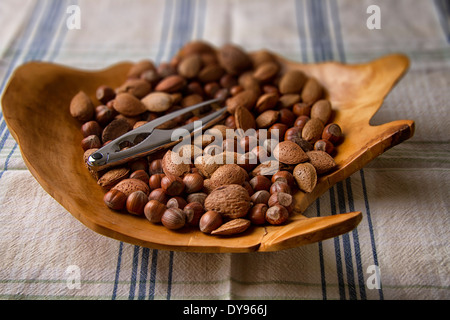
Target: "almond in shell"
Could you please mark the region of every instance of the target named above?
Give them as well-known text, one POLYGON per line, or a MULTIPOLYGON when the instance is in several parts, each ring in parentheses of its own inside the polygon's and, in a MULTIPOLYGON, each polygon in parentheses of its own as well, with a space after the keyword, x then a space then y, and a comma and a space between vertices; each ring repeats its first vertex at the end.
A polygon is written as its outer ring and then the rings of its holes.
POLYGON ((94 105, 88 95, 83 91, 79 91, 72 99, 70 105, 70 114, 75 118, 80 121, 84 122, 88 121, 92 119, 95 113, 95 109, 94 105))
POLYGON ((125 179, 121 181, 112 188, 112 190, 116 190, 120 191, 126 195, 127 196, 136 191, 142 191, 147 195, 149 195, 150 191, 149 187, 146 183, 141 180, 137 179, 129 178, 130 179, 125 179))
POLYGON ((171 93, 176 92, 182 89, 186 84, 186 79, 183 77, 179 75, 170 75, 160 81, 155 88, 155 92, 156 91, 171 93))
POLYGON ((302 101, 308 105, 312 106, 311 105, 322 97, 323 93, 323 88, 319 82, 314 78, 308 78, 308 79, 305 84, 301 94, 302 101))
POLYGON ((227 99, 226 103, 227 107, 227 111, 231 114, 234 115, 235 111, 238 106, 241 106, 246 108, 249 110, 253 109, 258 99, 258 96, 254 90, 245 90, 243 91, 228 99, 227 99))
POLYGON ((133 95, 129 93, 124 92, 117 95, 114 102, 114 109, 125 116, 129 117, 133 117, 143 113, 147 110, 145 105, 137 98, 133 95))
POLYGON ((104 129, 102 133, 102 139, 103 143, 117 138, 132 129, 132 127, 130 123, 124 118, 117 118, 108 124, 104 129))
POLYGON ((253 75, 254 78, 261 82, 266 82, 274 78, 278 73, 280 69, 279 65, 276 62, 272 61, 266 61, 259 65, 254 72, 253 75))
POLYGON ((324 125, 321 120, 320 120, 316 118, 313 118, 306 122, 306 123, 302 130, 302 139, 303 139, 313 144, 318 140, 321 138, 322 133, 324 129, 324 125))
POLYGON ((308 151, 307 154, 309 158, 310 163, 313 165, 319 175, 328 172, 336 167, 337 165, 332 156, 331 156, 327 153, 323 151, 308 151))
POLYGON ((242 185, 246 179, 248 175, 246 171, 243 168, 236 164, 225 164, 217 169, 212 175, 210 179, 214 185, 218 186, 234 184, 242 185))
POLYGON ((311 118, 316 118, 320 120, 324 125, 328 122, 331 116, 332 110, 331 105, 329 101, 324 99, 322 99, 317 101, 312 105, 311 112, 310 114, 311 118))
POLYGON ((168 150, 162 159, 162 166, 163 172, 167 175, 174 175, 179 177, 186 173, 190 172, 190 158, 185 157, 181 157, 178 153, 168 150))
POLYGON ((182 59, 178 66, 178 73, 182 76, 188 79, 189 79, 193 78, 197 76, 201 69, 203 64, 201 58, 199 54, 192 54, 182 59))
POLYGON ((275 148, 274 151, 274 155, 276 159, 283 163, 288 164, 296 164, 308 161, 309 158, 300 146, 294 142, 288 140, 280 142, 275 148))
POLYGON ((274 124, 277 120, 279 116, 279 111, 273 110, 266 110, 255 119, 257 128, 267 128, 274 124))
POLYGON ((125 167, 119 167, 121 168, 116 168, 109 170, 105 173, 99 178, 97 183, 101 186, 106 189, 110 189, 116 185, 119 182, 125 179, 129 176, 130 169, 125 167))
POLYGON ((162 112, 166 111, 172 106, 173 100, 172 96, 169 94, 162 92, 152 92, 143 98, 141 101, 144 105, 148 111, 155 112, 162 112))
POLYGON ((303 87, 307 80, 306 76, 302 71, 298 70, 289 70, 284 74, 280 80, 279 86, 280 94, 296 93, 300 93, 303 87))
POLYGON ((231 44, 227 44, 220 48, 218 54, 218 58, 221 65, 229 74, 236 75, 240 74, 245 71, 252 67, 252 62, 248 54, 238 46, 231 44))
POLYGON ((308 193, 312 191, 316 185, 317 181, 317 175, 315 167, 310 163, 300 163, 295 167, 293 171, 293 175, 295 179, 300 190, 308 193))
POLYGON ((218 228, 212 231, 211 234, 214 235, 219 235, 223 236, 228 235, 233 235, 241 233, 247 230, 251 224, 251 221, 246 219, 240 218, 236 219, 234 219, 227 222, 223 224, 218 228))
POLYGON ((256 127, 256 123, 253 114, 246 108, 242 106, 238 106, 236 109, 235 113, 235 117, 236 127, 245 131, 249 129, 255 129, 256 127))

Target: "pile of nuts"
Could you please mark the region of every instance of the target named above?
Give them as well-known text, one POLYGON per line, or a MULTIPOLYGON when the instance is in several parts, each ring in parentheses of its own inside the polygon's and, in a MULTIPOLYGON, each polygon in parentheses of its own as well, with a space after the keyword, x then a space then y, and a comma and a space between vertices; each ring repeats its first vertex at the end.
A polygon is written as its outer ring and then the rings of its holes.
MULTIPOLYGON (((227 44, 218 49, 203 41, 193 41, 185 45, 172 60, 156 66, 148 59, 132 65, 125 82, 118 89, 103 85, 95 91, 98 103, 94 103, 83 90, 74 96, 70 105, 70 114, 82 123, 84 161, 91 174, 105 190, 104 202, 110 209, 144 217, 151 222, 173 230, 190 226, 198 228, 204 233, 216 235, 234 235, 247 230, 250 225, 280 225, 287 221, 294 207, 294 193, 299 192, 311 192, 316 185, 318 177, 336 168, 333 156, 343 137, 340 126, 332 122, 334 112, 321 84, 301 71, 292 69, 284 70, 271 53, 263 51, 250 55, 237 45, 227 44), (229 114, 225 120, 211 128, 224 139, 220 146, 213 145, 214 136, 205 131, 201 137, 200 150, 188 152, 191 162, 173 162, 174 157, 183 155, 170 150, 164 150, 111 169, 95 171, 86 164, 87 158, 101 147, 125 133, 165 114, 208 100, 214 98, 223 98, 229 114), (227 140, 226 129, 241 129, 255 134, 237 135, 227 140), (277 171, 268 170, 273 159, 278 162, 277 171), (269 138, 260 142, 263 130, 269 138), (216 161, 219 157, 228 159, 224 163, 216 161), (277 139, 272 139, 271 134, 276 134, 277 139)), ((169 130, 199 119, 212 109, 204 106, 198 113, 189 112, 158 127, 169 130)), ((124 144, 121 148, 129 148, 132 144, 124 144)), ((190 150, 197 148, 198 142, 190 150)))

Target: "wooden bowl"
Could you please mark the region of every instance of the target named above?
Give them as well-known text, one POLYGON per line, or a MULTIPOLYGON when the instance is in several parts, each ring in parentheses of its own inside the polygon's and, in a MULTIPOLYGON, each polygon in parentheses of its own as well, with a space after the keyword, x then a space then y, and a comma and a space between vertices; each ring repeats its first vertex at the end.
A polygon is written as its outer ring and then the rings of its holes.
MULTIPOLYGON (((171 231, 160 225, 155 225, 142 218, 109 210, 103 203, 103 190, 90 175, 83 163, 83 151, 80 145, 81 138, 80 124, 69 115, 69 104, 71 99, 79 90, 83 90, 95 101, 95 89, 103 83, 115 88, 123 83, 132 63, 121 63, 100 71, 83 71, 49 63, 31 62, 16 68, 2 99, 3 113, 11 133, 18 143, 24 160, 33 175, 46 191, 80 221, 92 230, 115 239, 151 248, 173 250, 205 252, 230 252, 271 251, 284 249, 311 243, 334 237, 350 231, 356 227, 362 218, 361 211, 328 216, 308 218, 298 213, 293 215, 285 225, 279 226, 252 227, 241 235, 230 237, 220 237, 202 234, 199 230, 185 228, 180 231, 171 231)), ((319 80, 325 88, 334 109, 339 111, 334 121, 341 126, 345 135, 345 140, 337 149, 337 170, 320 178, 314 191, 308 194, 301 192, 296 194, 296 212, 303 212, 314 200, 339 181, 343 180, 391 147, 411 137, 414 131, 414 122, 409 120, 396 121, 378 126, 369 125, 370 118, 374 115, 393 86, 408 68, 409 62, 404 55, 389 55, 366 64, 349 65, 333 62, 314 64, 300 64, 277 57, 284 67, 299 69, 319 80)))

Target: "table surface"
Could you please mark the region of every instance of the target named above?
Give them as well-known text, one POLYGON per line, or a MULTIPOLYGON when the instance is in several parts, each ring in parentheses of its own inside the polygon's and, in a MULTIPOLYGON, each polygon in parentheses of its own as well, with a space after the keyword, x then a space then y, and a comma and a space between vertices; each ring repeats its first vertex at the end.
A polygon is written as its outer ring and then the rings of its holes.
POLYGON ((148 57, 157 63, 168 61, 186 41, 200 38, 218 46, 228 42, 235 43, 250 51, 264 48, 275 51, 292 60, 309 63, 332 60, 350 63, 366 62, 388 53, 399 52, 406 54, 412 60, 409 71, 388 96, 371 123, 375 125, 398 119, 416 120, 416 131, 413 138, 391 149, 341 183, 334 186, 306 211, 307 216, 328 215, 336 212, 363 211, 363 221, 350 233, 318 243, 272 253, 216 254, 175 252, 145 248, 104 237, 85 227, 44 191, 25 166, 18 145, 9 132, 2 114, 0 114, 0 299, 374 299, 450 299, 449 249, 450 117, 450 9, 446 0, 426 1, 419 0, 375 1, 380 11, 380 29, 368 29, 377 12, 368 10, 371 2, 346 0, 232 1, 181 0, 147 1, 28 0, 20 1, 0 1, 0 77, 2 94, 15 67, 32 60, 48 61, 84 69, 100 69, 124 60, 135 61, 148 57), (80 9, 80 29, 76 28, 71 4, 80 9))

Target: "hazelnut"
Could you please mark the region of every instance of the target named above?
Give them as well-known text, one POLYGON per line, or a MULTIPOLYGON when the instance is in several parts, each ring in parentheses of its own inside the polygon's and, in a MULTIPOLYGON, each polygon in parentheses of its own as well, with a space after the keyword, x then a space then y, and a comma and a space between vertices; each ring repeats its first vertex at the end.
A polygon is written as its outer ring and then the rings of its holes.
POLYGON ((278 137, 281 142, 281 137, 284 137, 285 133, 289 127, 286 124, 282 123, 274 123, 269 129, 271 136, 278 137), (278 134, 277 132, 276 130, 278 130, 278 134))
POLYGON ((263 203, 258 203, 252 207, 249 213, 248 217, 251 222, 252 223, 256 225, 261 225, 265 223, 266 221, 265 217, 268 209, 267 205, 263 203))
POLYGON ((140 170, 144 170, 148 175, 148 171, 149 165, 147 159, 143 158, 139 158, 139 159, 132 161, 129 166, 131 171, 132 172, 140 170))
POLYGON ((275 183, 278 179, 282 179, 286 180, 283 182, 287 182, 290 187, 293 188, 295 185, 295 181, 294 177, 292 173, 288 171, 279 171, 273 175, 270 182, 275 183))
POLYGON ((170 198, 167 202, 166 206, 168 207, 166 208, 177 208, 184 209, 184 208, 187 204, 186 200, 183 198, 179 196, 177 196, 170 198))
POLYGON ((248 181, 244 181, 244 183, 242 185, 247 191, 250 197, 251 196, 254 194, 254 190, 253 189, 248 181))
POLYGON ((298 127, 294 127, 296 126, 289 128, 286 132, 284 136, 284 140, 286 141, 287 140, 297 143, 301 138, 301 129, 298 127))
POLYGON ((166 175, 162 173, 158 173, 160 174, 154 174, 150 176, 149 181, 149 185, 151 189, 156 189, 161 188, 161 179, 166 175))
POLYGON ((288 127, 291 127, 293 124, 295 119, 295 115, 290 109, 286 108, 281 108, 279 111, 279 122, 284 124, 288 127))
POLYGON ((101 136, 102 130, 102 129, 97 121, 92 120, 87 122, 86 122, 81 126, 81 130, 83 137, 87 137, 91 135, 100 136, 101 136))
POLYGON ((265 217, 266 221, 273 225, 278 225, 282 224, 287 221, 289 217, 289 213, 287 209, 284 207, 278 204, 268 208, 266 212, 266 216, 265 217))
POLYGON ((81 145, 84 151, 89 150, 87 149, 99 148, 101 147, 101 143, 99 137, 96 135, 90 135, 86 137, 81 141, 81 145))
POLYGON ((164 204, 156 200, 152 200, 148 201, 144 208, 144 212, 145 216, 150 222, 155 223, 159 223, 161 222, 161 218, 163 214, 167 208, 164 204))
POLYGON ((149 177, 146 171, 142 170, 138 170, 131 173, 130 178, 138 179, 148 184, 149 181, 149 177))
POLYGON ((203 187, 204 180, 202 176, 198 173, 189 173, 184 176, 182 180, 185 186, 185 192, 190 194, 191 193, 199 192, 203 187))
POLYGON ((169 208, 164 211, 164 212, 161 218, 161 221, 164 226, 169 229, 174 230, 182 228, 185 225, 186 221, 186 216, 182 209, 176 208, 169 208))
POLYGON ((110 209, 119 211, 123 209, 124 209, 127 200, 127 196, 122 192, 118 190, 114 189, 105 193, 103 200, 104 202, 110 209))
POLYGON ((319 151, 323 151, 331 155, 334 154, 335 149, 333 144, 329 141, 328 140, 320 139, 321 140, 317 140, 314 145, 314 150, 319 151))
POLYGON ((287 208, 291 206, 293 202, 293 198, 290 194, 283 192, 276 192, 271 195, 268 201, 268 206, 271 207, 277 204, 279 204, 287 208))
POLYGON ((156 159, 152 161, 151 162, 149 166, 149 171, 151 175, 155 174, 164 173, 162 167, 162 159, 156 159))
POLYGON ((192 193, 188 195, 186 199, 188 203, 197 202, 201 204, 202 205, 204 205, 204 202, 208 194, 200 192, 198 193, 192 193))
POLYGON ((291 189, 287 183, 288 182, 281 181, 277 180, 279 181, 275 181, 270 187, 270 191, 269 189, 271 195, 277 192, 284 192, 290 194, 291 194, 291 189))
POLYGON ((336 145, 340 143, 342 139, 343 135, 342 136, 342 131, 339 125, 335 123, 329 123, 324 129, 322 133, 322 139, 329 140, 332 144, 336 145))
POLYGON ((256 192, 262 190, 269 190, 271 186, 271 181, 266 177, 262 175, 258 175, 258 176, 253 177, 249 182, 251 186, 255 193, 256 192))
POLYGON ((185 185, 183 181, 180 177, 173 175, 168 175, 164 176, 161 180, 161 187, 167 195, 172 196, 180 195, 183 191, 185 187, 185 185))
POLYGON ((142 215, 144 212, 144 208, 148 201, 148 198, 145 192, 139 190, 133 192, 127 197, 126 204, 126 208, 129 213, 136 215, 142 215))
POLYGON ((210 233, 214 230, 218 228, 223 223, 221 214, 215 211, 206 211, 201 217, 199 223, 199 227, 201 232, 206 233, 210 233))
POLYGON ((200 219, 204 212, 204 210, 203 205, 197 202, 191 202, 186 205, 183 210, 186 215, 186 221, 189 225, 196 226, 198 227, 200 219))
POLYGON ((115 110, 105 105, 100 105, 95 108, 95 119, 100 125, 105 126, 111 122, 114 118, 116 114, 115 115, 115 110))
POLYGON ((256 192, 251 196, 251 200, 253 204, 261 204, 259 203, 267 204, 269 199, 271 195, 270 194, 267 190, 261 190, 256 192))
POLYGON ((301 115, 297 117, 294 123, 294 127, 298 127, 301 131, 303 129, 306 123, 310 120, 309 116, 305 115, 301 115))
POLYGON ((149 200, 156 200, 164 204, 166 204, 168 200, 168 196, 162 188, 158 188, 151 191, 148 197, 149 200))
POLYGON ((304 115, 309 117, 310 115, 311 110, 311 106, 305 103, 300 102, 295 104, 294 103, 292 110, 295 115, 299 117, 304 115))
POLYGON ((98 87, 96 91, 96 97, 101 103, 105 104, 114 99, 116 95, 115 90, 110 87, 105 85, 102 85, 98 87))

